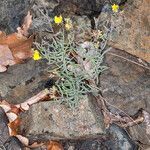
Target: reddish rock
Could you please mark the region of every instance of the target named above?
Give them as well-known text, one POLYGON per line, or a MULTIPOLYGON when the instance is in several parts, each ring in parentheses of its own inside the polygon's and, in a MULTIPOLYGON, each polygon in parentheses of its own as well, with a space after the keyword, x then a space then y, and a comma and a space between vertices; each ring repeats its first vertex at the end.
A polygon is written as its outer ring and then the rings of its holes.
POLYGON ((112 24, 115 28, 112 33, 110 42, 108 43, 113 47, 118 48, 124 50, 145 60, 148 62, 150 62, 150 8, 150 1, 148 0, 134 0, 134 2, 132 3, 128 3, 128 4, 124 6, 124 10, 115 15, 112 15, 111 18, 111 22, 112 24))
MULTIPOLYGON (((100 77, 100 82, 102 91, 102 95, 106 98, 108 107, 110 111, 116 114, 129 115, 134 115, 138 110, 142 108, 143 109, 150 113, 150 68, 148 69, 149 65, 148 64, 144 67, 140 66, 140 65, 144 65, 139 63, 137 58, 130 55, 124 51, 112 49, 111 51, 106 54, 106 58, 105 63, 109 68, 109 69, 103 72, 100 77), (139 65, 138 65, 134 63, 138 63, 139 65), (119 56, 123 56, 124 57, 119 57, 119 56)), ((144 123, 131 127, 130 127, 128 131, 131 137, 136 141, 140 141, 141 144, 144 150, 146 147, 150 145, 150 134, 147 133, 146 128, 147 128, 145 123, 143 122, 144 123)))

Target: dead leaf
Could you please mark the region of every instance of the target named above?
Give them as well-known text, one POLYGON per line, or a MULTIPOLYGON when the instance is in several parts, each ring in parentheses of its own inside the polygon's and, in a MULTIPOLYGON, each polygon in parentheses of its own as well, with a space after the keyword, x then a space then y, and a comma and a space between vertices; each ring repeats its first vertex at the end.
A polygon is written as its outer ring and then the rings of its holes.
POLYGON ((7 111, 10 112, 15 113, 17 115, 22 111, 14 105, 11 105, 11 110, 7 111))
POLYGON ((10 34, 11 35, 6 35, 4 32, 0 31, 0 72, 3 72, 7 70, 7 68, 5 67, 9 66, 22 62, 22 60, 28 59, 28 58, 32 57, 33 53, 32 50, 33 36, 30 36, 28 39, 28 29, 29 29, 32 22, 32 16, 29 11, 27 15, 24 19, 23 25, 17 29, 18 31, 18 32, 10 34))
POLYGON ((19 32, 17 32, 20 37, 25 36, 26 38, 29 34, 28 31, 32 23, 32 16, 28 10, 28 13, 26 17, 25 16, 24 21, 21 27, 18 27, 17 30, 19 32))
POLYGON ((57 142, 53 141, 51 141, 47 143, 47 150, 64 150, 61 144, 57 142))
POLYGON ((17 132, 19 125, 20 127, 21 121, 18 117, 13 121, 8 124, 8 125, 10 129, 10 135, 13 136, 17 135, 17 132))
POLYGON ((16 135, 16 136, 21 142, 23 144, 26 146, 30 145, 29 144, 29 139, 21 135, 16 135))
POLYGON ((1 101, 0 102, 0 107, 2 107, 5 112, 5 113, 11 110, 11 106, 7 101, 3 100, 1 101))
POLYGON ((37 143, 39 142, 35 142, 27 147, 32 148, 38 148, 42 146, 46 147, 45 146, 45 143, 43 142, 37 143))
POLYGON ((0 72, 5 72, 7 69, 8 68, 2 65, 0 65, 0 72))
POLYGON ((15 64, 15 60, 12 54, 12 53, 9 48, 8 45, 0 45, 0 72, 3 72, 7 70, 6 66, 10 65, 14 65, 15 64))
POLYGON ((15 59, 21 61, 19 60, 24 60, 28 58, 31 58, 33 54, 31 47, 32 47, 33 41, 33 36, 30 37, 25 41, 20 44, 16 45, 17 46, 11 49, 14 57, 15 59))
POLYGON ((16 45, 20 44, 26 40, 27 40, 27 37, 19 37, 17 33, 14 33, 7 35, 3 32, 1 32, 0 37, 0 45, 9 45, 7 46, 11 49, 15 47, 16 47, 16 45))
POLYGON ((28 38, 24 37, 20 38, 17 33, 14 33, 7 36, 3 33, 0 36, 0 45, 8 45, 9 48, 16 62, 32 57, 33 54, 31 49, 33 41, 33 36, 31 36, 28 38))
POLYGON ((5 114, 7 115, 7 116, 9 120, 9 122, 12 122, 17 119, 18 116, 14 113, 10 112, 5 114))

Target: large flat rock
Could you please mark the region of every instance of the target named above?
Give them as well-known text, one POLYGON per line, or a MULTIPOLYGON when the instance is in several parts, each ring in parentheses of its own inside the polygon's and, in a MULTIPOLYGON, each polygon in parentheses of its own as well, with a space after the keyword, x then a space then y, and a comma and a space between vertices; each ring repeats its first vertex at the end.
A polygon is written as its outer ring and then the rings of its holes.
MULTIPOLYGON (((150 68, 148 64, 147 63, 147 68, 142 67, 134 63, 136 63, 136 62, 140 64, 140 63, 137 58, 133 57, 133 56, 123 51, 114 49, 110 49, 112 50, 106 54, 106 58, 104 63, 108 65, 109 69, 102 73, 100 80, 102 90, 102 94, 112 106, 110 111, 116 112, 116 109, 113 107, 116 107, 129 114, 129 115, 133 115, 141 108, 145 109, 149 112, 150 104, 150 68), (118 57, 119 56, 123 57, 122 58, 118 57), (129 60, 124 60, 127 59, 129 60), (132 61, 127 61, 130 60, 132 61)), ((143 64, 141 63, 141 65, 145 65, 143 64)))
POLYGON ((77 108, 72 109, 68 108, 64 105, 54 102, 51 101, 39 103, 32 106, 31 108, 27 113, 22 115, 22 125, 21 129, 22 133, 23 134, 30 137, 40 139, 53 139, 71 138, 69 139, 84 137, 92 135, 100 134, 104 133, 103 117, 101 116, 100 115, 101 119, 98 123, 94 116, 88 102, 88 100, 85 96, 85 99, 80 102, 77 108))
MULTIPOLYGON (((143 61, 143 64, 139 62, 137 58, 123 51, 119 50, 112 49, 111 51, 106 54, 106 57, 105 62, 108 66, 109 68, 107 71, 103 72, 100 78, 100 81, 102 90, 102 94, 106 99, 108 103, 109 108, 112 112, 116 114, 129 115, 134 115, 138 110, 142 108, 143 109, 150 113, 150 68, 149 64, 146 65, 146 62, 143 61), (142 65, 144 65, 145 63, 145 67, 143 67, 133 63, 133 61, 142 65), (123 56, 121 58, 115 55, 123 56)), ((150 141, 150 134, 147 133, 146 128, 147 128, 145 123, 141 123, 143 124, 133 126, 133 127, 128 128, 129 130, 128 131, 130 135, 135 141, 139 141, 144 144, 141 146, 145 148, 149 147, 150 141)))
MULTIPOLYGON (((128 1, 126 5, 124 6, 123 11, 117 13, 112 15, 112 14, 105 18, 107 21, 110 20, 111 26, 112 29, 113 27, 113 31, 111 33, 111 37, 109 41, 109 44, 113 47, 124 50, 138 57, 147 61, 148 62, 150 62, 150 8, 150 4, 149 0, 130 0, 132 1, 128 1)), ((101 14, 100 18, 99 19, 100 23, 104 18, 105 14, 101 14)))
POLYGON ((40 90, 44 89, 45 84, 49 79, 48 75, 47 68, 48 67, 45 61, 40 61, 28 60, 30 61, 26 61, 26 63, 19 64, 9 67, 7 71, 2 73, 0 73, 0 93, 1 99, 4 99, 13 104, 20 103, 33 96, 39 92, 40 90))

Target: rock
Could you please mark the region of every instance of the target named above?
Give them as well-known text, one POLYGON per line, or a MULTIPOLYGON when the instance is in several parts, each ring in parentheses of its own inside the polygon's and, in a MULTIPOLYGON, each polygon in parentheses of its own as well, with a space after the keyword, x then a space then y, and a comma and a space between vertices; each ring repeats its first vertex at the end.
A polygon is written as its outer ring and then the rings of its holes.
MULTIPOLYGON (((119 50, 112 49, 111 51, 106 54, 106 59, 104 63, 108 64, 109 69, 103 72, 100 77, 100 82, 102 91, 102 95, 106 98, 110 111, 116 114, 129 115, 131 116, 135 114, 141 108, 147 111, 148 112, 150 112, 149 108, 150 108, 150 76, 150 65, 145 63, 140 65, 145 65, 145 67, 140 66, 131 62, 132 61, 136 62, 134 63, 139 63, 137 58, 136 58, 129 54, 123 51, 119 50), (128 61, 122 58, 115 56, 117 55, 122 56, 127 59, 131 61, 128 61)), ((144 147, 150 145, 150 136, 146 132, 146 128, 144 123, 140 124, 142 125, 137 125, 129 128, 128 132, 135 141, 140 141, 142 147, 144 147)))
POLYGON ((10 150, 19 150, 23 149, 23 145, 22 144, 16 137, 12 136, 9 135, 9 131, 8 126, 9 121, 6 114, 5 113, 5 112, 1 106, 0 109, 0 148, 1 150, 5 149, 10 150))
MULTIPOLYGON (((88 100, 86 99, 81 101, 78 108, 71 110, 64 105, 56 102, 44 102, 33 105, 29 111, 21 115, 22 120, 21 133, 33 140, 43 140, 69 138, 76 138, 99 134, 104 134, 105 132, 103 121, 103 117, 100 113, 94 114, 92 109, 88 100), (95 115, 99 115, 98 119, 95 115)), ((149 100, 150 94, 150 79, 149 81, 150 74, 147 62, 142 61, 144 67, 139 66, 131 62, 132 61, 139 63, 136 58, 122 51, 114 50, 108 53, 107 52, 105 63, 107 63, 110 68, 101 75, 100 80, 103 96, 107 98, 107 102, 111 104, 108 108, 114 113, 118 113, 125 114, 121 110, 130 115, 135 114, 140 108, 144 108, 145 110, 149 111, 150 104, 149 100), (130 61, 124 60, 111 54, 117 54, 132 60, 130 61), (120 109, 120 110, 113 107, 114 106, 120 109)), ((148 0, 139 1, 135 0, 131 6, 128 5, 127 9, 122 12, 118 13, 118 16, 112 16, 112 25, 116 26, 116 29, 112 32, 109 44, 127 51, 148 61, 149 61, 149 55, 147 54, 149 47, 147 40, 149 35, 149 20, 148 15, 144 15, 148 12, 147 5, 148 0), (139 28, 141 31, 140 35, 138 32, 139 28), (138 16, 140 19, 136 19, 138 16)), ((7 72, 0 74, 0 94, 2 98, 7 100, 12 103, 20 103, 34 95, 45 87, 45 85, 49 80, 46 63, 42 61, 35 62, 31 60, 24 64, 20 64, 9 67, 7 72)), ((1 1, 0 3, 3 8, 0 15, 6 11, 10 12, 5 15, 0 24, 1 28, 9 32, 13 32, 19 24, 20 20, 26 11, 28 4, 26 6, 23 0, 20 2, 12 0, 8 2, 1 1), (15 5, 10 5, 13 1, 15 5), (18 11, 14 11, 15 6, 18 11), (7 10, 8 7, 10 11, 7 10), (18 3, 19 7, 17 7, 18 3)), ((86 20, 81 17, 76 16, 77 24, 81 22, 90 25, 88 17, 94 16, 93 12, 99 14, 101 10, 102 2, 103 1, 93 0, 91 6, 88 0, 81 0, 77 7, 73 5, 70 7, 66 0, 63 2, 69 6, 63 5, 55 8, 56 14, 62 11, 61 9, 65 9, 68 11, 65 15, 87 15, 86 20)), ((111 127, 110 130, 116 136, 119 141, 117 143, 109 142, 115 146, 124 147, 125 143, 129 147, 135 146, 131 139, 126 136, 125 132, 117 127, 111 127), (122 141, 122 143, 118 143, 122 141)), ((49 27, 48 17, 46 21, 38 18, 42 15, 37 13, 34 17, 33 24, 33 30, 45 32, 49 27)), ((33 7, 33 10, 38 10, 38 6, 42 4, 40 9, 49 8, 51 4, 46 0, 38 1, 40 0, 34 0, 38 5, 37 7, 33 7)), ((50 1, 54 4, 50 9, 51 12, 57 3, 50 1)), ((140 139, 140 141, 147 141, 143 138, 141 140, 137 134, 135 138, 140 139)), ((140 135, 144 137, 145 131, 140 135)), ((135 131, 138 132, 139 128, 135 131)))
POLYGON ((60 14, 65 17, 69 17, 73 15, 86 16, 91 20, 91 28, 94 29, 95 27, 95 22, 94 17, 98 17, 99 15, 102 11, 104 5, 113 3, 114 2, 119 5, 123 4, 128 0, 119 0, 111 1, 111 2, 108 0, 91 0, 93 1, 87 0, 61 0, 59 4, 60 5, 58 5, 54 8, 53 13, 56 15, 60 15, 60 14))
POLYGON ((84 15, 89 17, 90 18, 95 16, 95 17, 99 15, 101 13, 103 6, 107 3, 112 4, 110 3, 115 3, 120 5, 125 3, 128 0, 112 0, 111 2, 108 0, 91 0, 93 1, 87 0, 60 0, 60 1, 59 5, 55 7, 53 12, 56 14, 63 14, 68 16, 73 14, 74 15, 79 15, 83 16, 84 15))
POLYGON ((138 147, 135 142, 131 139, 126 131, 118 126, 114 124, 113 123, 107 131, 107 134, 102 136, 103 135, 94 136, 96 137, 84 138, 83 140, 83 138, 75 140, 69 139, 71 140, 62 140, 61 142, 64 148, 64 149, 69 150, 79 150, 77 149, 86 150, 121 150, 137 150, 138 148, 138 147))
POLYGON ((9 137, 9 130, 7 125, 9 122, 9 121, 2 107, 0 107, 0 146, 4 144, 9 137))
POLYGON ((0 3, 0 30, 5 31, 8 33, 10 33, 15 32, 17 27, 21 25, 20 24, 23 18, 27 13, 27 12, 29 9, 29 0, 11 0, 7 1, 5 0, 1 0, 0 3))
POLYGON ((106 142, 108 145, 108 142, 111 146, 111 149, 114 150, 138 150, 138 147, 132 139, 131 139, 126 131, 118 126, 114 124, 110 126, 109 131, 110 133, 113 137, 111 140, 106 142), (113 141, 113 139, 114 137, 115 141, 113 141))
MULTIPOLYGON (((124 6, 124 10, 115 15, 111 15, 111 21, 110 20, 111 25, 114 29, 111 34, 111 36, 109 41, 109 45, 115 48, 121 49, 126 51, 138 57, 147 61, 148 62, 150 62, 150 8, 149 10, 150 5, 149 0, 136 0, 132 1, 128 1, 128 4, 124 6)), ((109 20, 110 18, 109 14, 107 18, 106 16, 106 20, 109 20)), ((100 16, 99 20, 101 21, 102 16, 100 16)))
POLYGON ((23 149, 23 144, 18 140, 19 139, 14 136, 11 137, 10 136, 6 142, 5 142, 4 146, 6 150, 23 150, 24 148, 23 149))
POLYGON ((147 68, 142 67, 132 62, 131 61, 135 61, 135 62, 139 63, 136 58, 123 51, 114 49, 112 49, 106 54, 106 58, 104 63, 105 65, 106 63, 109 68, 109 69, 103 72, 100 77, 100 82, 102 90, 102 94, 107 100, 111 105, 110 106, 111 111, 115 113, 120 111, 118 110, 121 110, 125 112, 129 115, 133 115, 141 108, 142 108, 149 112, 150 104, 149 100, 150 94, 150 69, 148 65, 147 68), (124 58, 131 60, 130 62, 122 58, 124 58), (114 55, 124 56, 121 58, 114 55))
POLYGON ((129 128, 128 131, 133 140, 139 142, 139 143, 144 150, 148 150, 149 147, 150 149, 150 134, 147 134, 146 131, 146 127, 144 123, 142 123, 142 124, 134 126, 129 128))
POLYGON ((14 104, 19 103, 20 103, 31 97, 39 92, 39 91, 44 89, 45 83, 49 80, 47 70, 47 66, 45 61, 37 61, 30 60, 25 63, 12 66, 8 68, 7 72, 1 73, 0 74, 0 91, 1 99, 5 99, 9 102, 14 104))
MULTIPOLYGON (((58 5, 58 0, 31 0, 33 5, 33 9, 35 6, 42 9, 45 8, 46 10, 46 8, 51 10, 51 12, 54 8, 55 7, 58 5)), ((48 11, 49 11, 49 10, 48 9, 48 11)))
POLYGON ((75 14, 80 15, 85 15, 91 17, 89 16, 94 16, 98 15, 101 11, 102 7, 104 4, 105 0, 101 0, 97 1, 95 0, 91 1, 87 0, 61 0, 58 6, 55 7, 53 12, 55 13, 53 14, 62 14, 66 16, 75 15, 75 14))
POLYGON ((97 134, 101 134, 105 132, 104 129, 103 120, 101 115, 101 118, 100 123, 97 123, 91 109, 90 109, 87 98, 85 100, 81 100, 78 107, 73 109, 68 108, 64 105, 63 105, 58 102, 52 102, 50 101, 37 104, 33 105, 29 111, 25 114, 22 114, 21 119, 22 117, 21 133, 26 136, 28 136, 33 140, 42 140, 55 139, 72 138, 70 139, 75 138, 84 137, 97 134))

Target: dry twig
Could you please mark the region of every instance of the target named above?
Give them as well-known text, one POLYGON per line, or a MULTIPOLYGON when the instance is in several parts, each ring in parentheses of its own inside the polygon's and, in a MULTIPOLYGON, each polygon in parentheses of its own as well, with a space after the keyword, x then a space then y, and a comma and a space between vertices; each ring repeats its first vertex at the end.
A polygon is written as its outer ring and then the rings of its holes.
POLYGON ((30 106, 34 104, 39 102, 40 101, 41 101, 47 97, 48 96, 49 96, 50 91, 47 89, 44 90, 40 92, 36 95, 32 97, 24 102, 20 104, 15 105, 16 107, 21 109, 22 110, 28 110, 30 106))
MULTIPOLYGON (((110 125, 110 124, 114 123, 118 125, 123 128, 130 127, 141 123, 145 120, 145 116, 149 116, 148 115, 144 115, 145 110, 144 112, 144 110, 140 111, 136 114, 136 117, 132 116, 134 117, 128 116, 127 115, 125 116, 117 115, 110 112, 107 107, 106 102, 106 101, 103 97, 99 95, 100 96, 96 97, 98 99, 97 103, 98 101, 98 106, 101 107, 102 112, 104 116, 104 122, 107 129, 110 125)), ((149 119, 147 119, 147 123, 149 123, 150 121, 149 119)))

